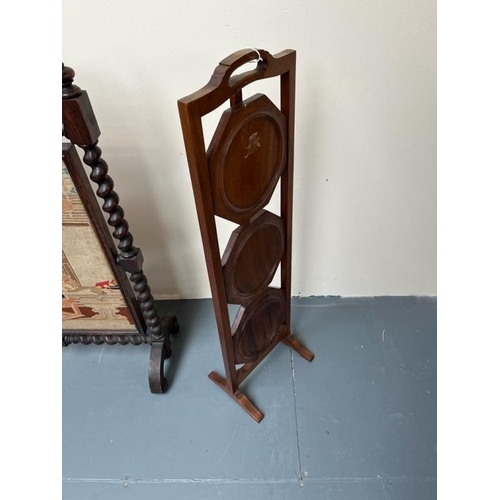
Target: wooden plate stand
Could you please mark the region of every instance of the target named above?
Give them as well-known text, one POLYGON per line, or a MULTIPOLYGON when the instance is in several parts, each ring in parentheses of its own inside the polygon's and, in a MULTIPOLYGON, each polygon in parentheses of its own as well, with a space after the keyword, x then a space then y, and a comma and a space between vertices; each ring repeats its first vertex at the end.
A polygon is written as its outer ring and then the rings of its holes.
POLYGON ((315 356, 292 335, 290 328, 294 128, 296 51, 287 50, 273 56, 264 50, 246 49, 234 53, 219 63, 207 85, 198 91, 178 101, 178 105, 214 305, 225 370, 225 378, 212 371, 208 377, 231 396, 255 421, 260 422, 265 415, 238 389, 240 385, 276 345, 282 342, 311 362, 315 356), (254 81, 280 76, 280 110, 265 95, 256 94, 243 101, 242 89, 254 81), (223 114, 207 150, 205 144, 201 118, 214 110, 228 100, 231 106, 223 114), (225 218, 240 225, 233 233, 221 259, 215 217, 225 218), (281 217, 264 210, 281 178, 281 217), (235 69, 256 59, 256 52, 260 57, 255 69, 233 76, 235 69), (241 306, 231 328, 228 310, 230 302, 241 306), (281 263, 281 288, 268 287, 281 263))

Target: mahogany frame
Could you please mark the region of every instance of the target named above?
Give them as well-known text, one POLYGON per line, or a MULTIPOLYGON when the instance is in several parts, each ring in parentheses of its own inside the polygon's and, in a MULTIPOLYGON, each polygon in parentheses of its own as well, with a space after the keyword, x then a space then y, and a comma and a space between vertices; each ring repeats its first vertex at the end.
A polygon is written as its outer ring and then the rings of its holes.
POLYGON ((62 118, 63 134, 71 143, 62 143, 62 157, 96 231, 99 240, 135 322, 137 332, 113 330, 104 331, 62 330, 62 344, 64 348, 72 343, 93 344, 110 344, 131 345, 150 344, 151 348, 148 370, 149 387, 152 393, 164 393, 169 385, 164 375, 164 361, 172 355, 170 335, 178 331, 179 326, 175 316, 160 317, 143 268, 144 259, 141 250, 133 245, 133 239, 123 209, 119 204, 118 194, 114 190, 114 181, 108 174, 108 165, 101 157, 101 149, 97 146, 100 132, 87 92, 73 84, 74 70, 62 64, 62 118), (98 185, 94 194, 74 144, 84 149, 83 162, 92 168, 89 178, 98 185), (96 200, 95 194, 104 201, 101 209, 110 216, 106 222, 96 200), (118 241, 118 251, 114 243, 113 238, 118 241), (111 237, 108 225, 114 230, 111 237), (129 280, 133 283, 133 291, 129 280))
POLYGON ((256 422, 260 422, 265 415, 239 390, 239 386, 277 344, 282 342, 294 350, 307 360, 312 361, 314 357, 291 333, 291 283, 293 184, 296 57, 295 50, 288 50, 272 55, 261 49, 244 49, 234 53, 220 62, 208 83, 198 91, 178 101, 178 106, 205 256, 225 370, 225 378, 212 371, 208 377, 234 399, 256 422), (285 296, 285 319, 273 341, 253 361, 236 368, 226 289, 216 226, 209 168, 201 118, 228 101, 234 110, 242 101, 242 89, 252 82, 275 77, 280 77, 280 108, 286 119, 287 149, 286 163, 281 175, 281 217, 284 223, 285 249, 281 262, 281 287, 285 296), (255 59, 256 51, 260 57, 255 69, 231 77, 238 67, 255 59))

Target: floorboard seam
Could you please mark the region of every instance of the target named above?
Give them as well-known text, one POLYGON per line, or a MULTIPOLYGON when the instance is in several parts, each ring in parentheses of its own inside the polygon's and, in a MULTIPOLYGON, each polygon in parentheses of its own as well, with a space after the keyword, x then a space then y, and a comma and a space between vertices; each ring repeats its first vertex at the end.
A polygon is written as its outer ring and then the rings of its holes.
POLYGON ((192 479, 184 478, 172 479, 168 478, 160 479, 112 479, 90 478, 63 478, 63 483, 95 483, 118 484, 123 484, 125 481, 129 484, 296 484, 296 478, 282 479, 218 479, 214 478, 208 479, 192 479))
POLYGON ((313 482, 320 483, 324 482, 337 483, 360 483, 381 482, 387 484, 388 481, 404 483, 417 482, 436 482, 438 478, 434 477, 424 477, 420 478, 416 477, 375 477, 357 478, 353 477, 349 478, 311 478, 309 477, 304 480, 306 482, 313 482))
MULTIPOLYGON (((278 484, 296 484, 296 479, 292 478, 286 479, 256 479, 252 478, 242 479, 222 479, 212 478, 208 479, 202 478, 170 478, 148 479, 135 479, 129 478, 125 479, 113 478, 63 478, 62 481, 66 483, 105 483, 122 484, 125 480, 129 483, 142 484, 170 484, 174 483, 183 484, 278 484)), ((381 482, 393 481, 394 482, 433 482, 437 481, 437 477, 403 477, 399 476, 391 477, 380 477, 349 477, 327 478, 312 478, 308 477, 303 481, 314 483, 358 483, 381 482)))
POLYGON ((382 481, 382 487, 384 494, 386 498, 386 500, 390 500, 390 499, 386 490, 386 486, 387 480, 385 479, 383 480, 382 481))
POLYGON ((299 470, 298 472, 299 480, 302 481, 303 479, 302 461, 301 456, 301 449, 299 429, 298 421, 297 402, 296 393, 295 376, 294 363, 293 352, 291 348, 290 350, 291 368, 293 395, 294 408, 296 431, 297 448, 298 458, 298 466, 299 470))

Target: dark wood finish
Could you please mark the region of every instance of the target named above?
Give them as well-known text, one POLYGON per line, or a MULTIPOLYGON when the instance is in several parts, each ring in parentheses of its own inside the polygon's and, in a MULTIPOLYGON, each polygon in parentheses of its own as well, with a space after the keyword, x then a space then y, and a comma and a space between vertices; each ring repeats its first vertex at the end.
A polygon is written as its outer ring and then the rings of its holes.
POLYGON ((225 379, 213 371, 207 376, 222 389, 245 410, 257 423, 260 423, 264 417, 264 414, 237 388, 234 392, 228 389, 227 384, 225 379))
POLYGON ((108 223, 114 230, 112 235, 119 242, 117 246, 119 251, 118 262, 130 275, 130 280, 134 283, 134 287, 147 327, 147 333, 156 339, 163 339, 166 333, 162 330, 161 323, 147 279, 142 270, 143 257, 140 249, 133 245, 133 237, 129 230, 129 226, 124 216, 124 210, 119 204, 118 194, 114 190, 114 180, 109 176, 107 163, 101 157, 101 150, 96 143, 88 147, 84 146, 84 152, 83 161, 92 168, 90 179, 98 185, 96 195, 104 200, 102 207, 103 211, 109 214, 108 223))
MULTIPOLYGON (((75 186, 79 192, 91 218, 94 222, 103 248, 124 292, 124 297, 132 312, 138 331, 136 338, 132 332, 63 332, 63 345, 80 342, 84 344, 97 343, 141 344, 147 343, 152 345, 149 367, 149 383, 151 391, 155 393, 165 392, 167 385, 164 375, 164 360, 171 356, 171 347, 170 334, 178 331, 178 324, 175 316, 160 318, 146 277, 142 268, 144 259, 141 250, 133 244, 133 237, 116 193, 113 180, 108 173, 108 164, 101 158, 102 150, 97 146, 100 131, 87 93, 73 83, 75 71, 62 64, 62 114, 63 136, 84 150, 83 162, 91 167, 90 179, 97 185, 96 195, 103 200, 102 210, 109 215, 107 223, 113 230, 112 237, 118 241, 117 251, 91 189, 86 176, 78 174, 75 186), (129 273, 130 280, 133 284, 133 293, 125 273, 129 273)), ((73 152, 68 156, 76 166, 80 164, 78 156, 73 152)), ((63 154, 67 155, 71 147, 63 145, 63 154)))
POLYGON ((225 378, 213 372, 208 375, 259 423, 264 415, 239 391, 239 385, 278 343, 283 342, 311 361, 313 356, 291 333, 290 320, 293 181, 295 71, 296 52, 288 49, 274 56, 259 48, 260 59, 255 69, 233 76, 235 69, 256 58, 254 49, 244 49, 229 56, 218 65, 209 82, 200 90, 178 101, 178 105, 216 317, 225 370, 225 378), (279 109, 265 96, 258 94, 244 100, 242 91, 249 83, 273 77, 280 77, 281 100, 279 109), (201 118, 226 102, 231 106, 223 115, 207 152, 201 118), (221 261, 215 219, 215 214, 243 225, 233 234, 221 261), (281 178, 281 218, 261 210, 268 203, 277 184, 281 178), (228 312, 228 301, 243 304, 231 329, 228 312), (267 288, 276 270, 281 260, 281 290, 267 288), (236 370, 235 364, 245 363, 236 370))
POLYGON ((284 335, 286 335, 286 329, 283 324, 280 328, 280 330, 266 349, 261 352, 254 361, 248 362, 241 366, 237 370, 237 379, 238 385, 242 384, 243 382, 252 372, 268 354, 272 351, 277 344, 283 341, 284 335))
POLYGON ((122 345, 133 344, 131 345, 151 344, 151 337, 147 335, 131 333, 128 331, 111 331, 107 333, 102 331, 98 334, 90 333, 87 331, 64 331, 62 338, 64 346, 81 343, 81 344, 86 345, 94 344, 99 345, 105 344, 110 345, 118 344, 122 345))
MULTIPOLYGON (((124 345, 131 344, 135 345, 148 344, 152 344, 156 342, 151 335, 134 333, 129 330, 100 330, 99 333, 93 333, 86 330, 63 330, 63 345, 66 346, 73 343, 81 343, 85 345, 94 344, 101 345, 105 343, 109 345, 119 344, 124 345)), ((177 333, 179 329, 179 325, 175 316, 162 317, 162 322, 166 331, 171 334, 177 333)), ((167 359, 172 353, 167 353, 167 359)))
MULTIPOLYGON (((162 393, 166 392, 168 385, 167 380, 164 374, 164 361, 172 356, 172 349, 164 342, 159 342, 153 339, 151 342, 152 347, 149 360, 148 371, 149 386, 152 393, 162 393)), ((175 333, 179 330, 179 325, 175 316, 168 316, 161 319, 164 331, 168 333, 175 333)))
POLYGON ((286 145, 286 121, 284 116, 265 95, 256 94, 236 106, 225 111, 222 116, 207 153, 207 157, 211 174, 212 195, 214 202, 214 214, 238 223, 246 223, 248 219, 268 204, 285 165, 286 145))
POLYGON ((309 362, 312 362, 314 358, 314 354, 313 354, 301 344, 299 340, 295 338, 294 334, 290 334, 281 340, 285 343, 285 344, 298 353, 298 354, 309 362))
POLYGON ((242 364, 255 361, 258 356, 271 344, 275 337, 283 331, 280 328, 284 321, 285 305, 285 300, 283 291, 279 289, 268 288, 265 292, 252 302, 246 307, 241 307, 238 312, 232 327, 235 364, 242 364))
POLYGON ((271 282, 283 256, 285 248, 285 237, 283 219, 267 211, 261 211, 248 225, 238 227, 232 234, 222 258, 222 262, 228 303, 245 304, 252 301, 265 290, 271 282))

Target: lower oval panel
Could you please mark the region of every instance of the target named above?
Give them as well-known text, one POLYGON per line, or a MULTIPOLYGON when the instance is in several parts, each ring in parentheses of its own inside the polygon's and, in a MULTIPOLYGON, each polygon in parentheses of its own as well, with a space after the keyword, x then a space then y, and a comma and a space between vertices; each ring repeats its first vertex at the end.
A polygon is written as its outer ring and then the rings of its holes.
POLYGON ((235 360, 235 364, 241 364, 253 361, 270 345, 277 335, 279 330, 285 319, 285 298, 283 290, 278 289, 269 288, 251 304, 245 308, 241 307, 233 326, 233 340, 235 360))

